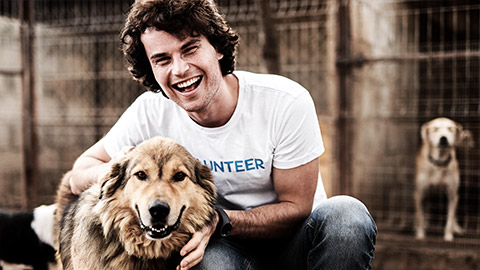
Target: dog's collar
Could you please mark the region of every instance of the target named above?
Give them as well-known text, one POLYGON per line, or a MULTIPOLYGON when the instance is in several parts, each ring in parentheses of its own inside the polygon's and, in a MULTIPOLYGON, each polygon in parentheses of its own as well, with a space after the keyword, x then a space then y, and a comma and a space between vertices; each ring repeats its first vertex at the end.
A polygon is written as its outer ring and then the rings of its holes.
POLYGON ((428 158, 430 162, 434 165, 438 167, 444 167, 448 166, 452 159, 452 156, 450 155, 444 160, 438 160, 434 159, 430 154, 428 157, 428 158))

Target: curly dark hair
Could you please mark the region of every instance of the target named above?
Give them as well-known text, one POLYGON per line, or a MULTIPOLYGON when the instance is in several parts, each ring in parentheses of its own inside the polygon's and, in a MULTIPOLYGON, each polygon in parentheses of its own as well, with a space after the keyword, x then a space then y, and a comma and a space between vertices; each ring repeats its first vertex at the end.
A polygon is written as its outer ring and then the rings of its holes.
POLYGON ((155 78, 143 45, 140 39, 142 33, 148 28, 152 27, 158 30, 165 31, 176 36, 181 39, 186 38, 184 35, 189 34, 193 36, 201 35, 205 36, 214 48, 224 56, 219 61, 222 74, 225 75, 232 73, 234 69, 235 63, 236 48, 239 40, 239 36, 231 28, 220 14, 213 0, 163 0, 137 1, 130 9, 124 28, 121 33, 121 39, 123 44, 122 48, 127 64, 128 69, 135 79, 146 87, 149 91, 161 92, 166 96, 155 78))

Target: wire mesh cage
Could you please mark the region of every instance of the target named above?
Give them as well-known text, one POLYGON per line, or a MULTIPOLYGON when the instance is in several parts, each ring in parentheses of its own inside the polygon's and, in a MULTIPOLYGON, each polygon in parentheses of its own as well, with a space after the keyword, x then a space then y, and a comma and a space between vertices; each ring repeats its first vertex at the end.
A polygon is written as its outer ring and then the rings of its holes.
MULTIPOLYGON (((357 1, 352 3, 353 21, 372 16, 371 24, 364 21, 352 29, 353 58, 358 66, 354 69, 347 117, 349 121, 351 156, 351 170, 349 175, 354 194, 365 201, 374 215, 381 231, 409 237, 414 236, 415 214, 414 202, 416 157, 421 145, 420 128, 423 123, 438 117, 447 117, 459 123, 472 133, 475 146, 456 148, 460 174, 459 200, 456 218, 465 231, 451 246, 461 247, 480 239, 479 199, 479 179, 480 173, 478 145, 480 128, 479 40, 480 6, 467 1, 357 1)), ((446 185, 430 186, 422 198, 422 205, 426 212, 427 226, 427 239, 442 239, 447 217, 448 199, 446 185)))

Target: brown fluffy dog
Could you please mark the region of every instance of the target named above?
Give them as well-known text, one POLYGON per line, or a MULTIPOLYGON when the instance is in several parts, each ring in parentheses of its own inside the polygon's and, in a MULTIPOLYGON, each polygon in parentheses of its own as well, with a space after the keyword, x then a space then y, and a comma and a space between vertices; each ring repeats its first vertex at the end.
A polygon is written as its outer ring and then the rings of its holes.
POLYGON ((57 217, 59 236, 58 256, 65 269, 86 269, 90 270, 119 269, 164 269, 173 267, 176 262, 172 263, 168 260, 183 247, 194 232, 209 224, 214 216, 215 189, 209 169, 202 165, 181 146, 171 140, 157 137, 141 143, 120 161, 112 165, 110 173, 102 180, 84 192, 78 197, 71 195, 66 179, 70 177, 67 172, 58 190, 57 199, 59 207, 57 217))

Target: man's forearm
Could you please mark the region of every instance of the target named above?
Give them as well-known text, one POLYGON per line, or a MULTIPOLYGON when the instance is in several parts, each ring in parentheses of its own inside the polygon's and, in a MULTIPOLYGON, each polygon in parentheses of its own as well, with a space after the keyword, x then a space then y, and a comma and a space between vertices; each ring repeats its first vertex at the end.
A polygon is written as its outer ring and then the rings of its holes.
POLYGON ((70 186, 74 194, 79 194, 90 187, 92 185, 97 182, 110 170, 111 164, 99 162, 92 163, 88 166, 84 166, 77 164, 73 167, 71 176, 70 181, 70 186))
POLYGON ((231 236, 241 238, 256 239, 275 238, 287 236, 309 216, 311 209, 302 209, 294 204, 289 202, 281 202, 274 204, 261 206, 250 210, 232 210, 226 211, 232 223, 233 230, 232 228, 231 236))

